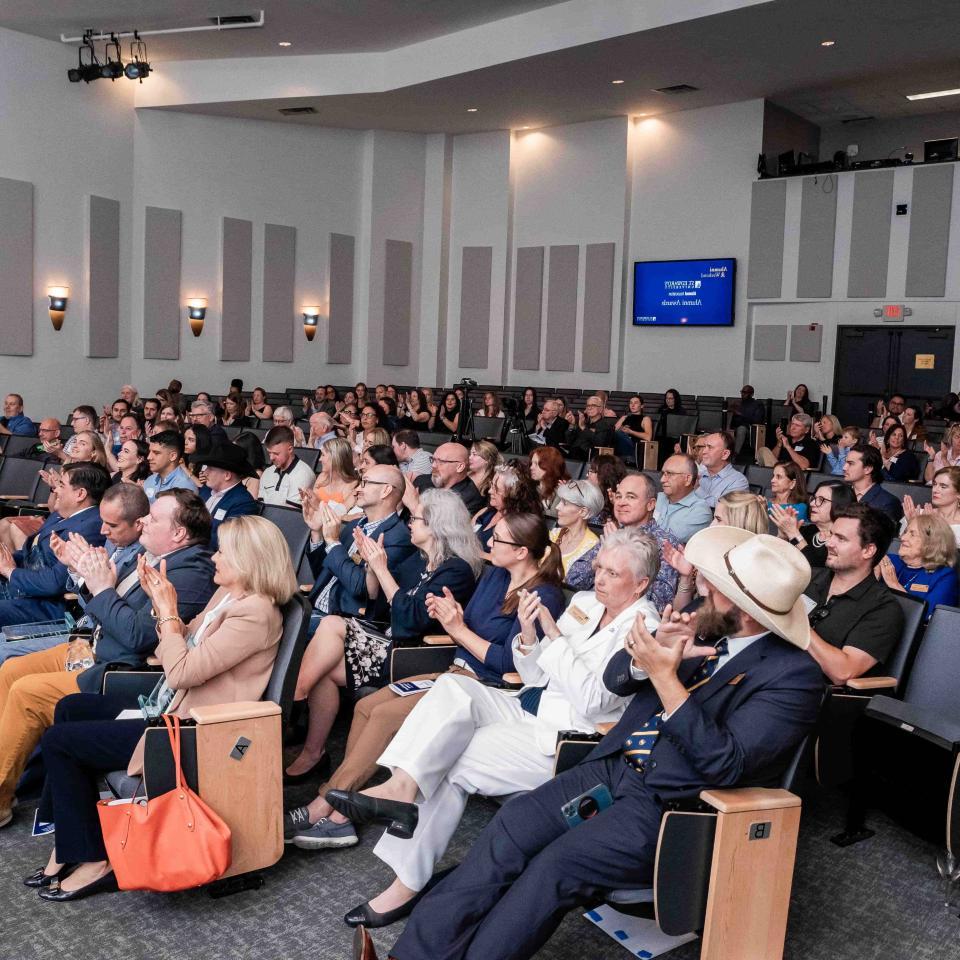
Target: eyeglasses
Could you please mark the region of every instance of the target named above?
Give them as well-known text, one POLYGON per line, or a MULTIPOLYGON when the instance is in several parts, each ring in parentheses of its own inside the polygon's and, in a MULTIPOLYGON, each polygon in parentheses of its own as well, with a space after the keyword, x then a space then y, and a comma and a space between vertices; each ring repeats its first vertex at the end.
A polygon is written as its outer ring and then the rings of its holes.
POLYGON ((362 412, 361 415, 361 419, 366 418, 376 418, 376 414, 373 412, 362 412))
POLYGON ((359 486, 363 487, 369 484, 382 485, 396 488, 393 483, 385 481, 379 481, 365 477, 359 481, 359 486))
POLYGON ((817 495, 812 498, 810 502, 812 506, 821 507, 824 503, 828 504, 832 503, 832 498, 826 498, 822 496, 817 495))
POLYGON ((411 515, 409 518, 408 523, 411 524, 415 521, 425 522, 425 518, 423 516, 411 515))
POLYGON ((510 545, 521 549, 524 545, 518 543, 514 541, 507 540, 500 538, 497 534, 493 534, 492 538, 492 542, 501 544, 510 545))
POLYGON ((430 459, 431 464, 436 463, 456 464, 458 465, 463 464, 463 461, 439 458, 431 454, 430 459))
POLYGON ((689 471, 676 471, 664 470, 660 472, 662 476, 689 476, 689 471))

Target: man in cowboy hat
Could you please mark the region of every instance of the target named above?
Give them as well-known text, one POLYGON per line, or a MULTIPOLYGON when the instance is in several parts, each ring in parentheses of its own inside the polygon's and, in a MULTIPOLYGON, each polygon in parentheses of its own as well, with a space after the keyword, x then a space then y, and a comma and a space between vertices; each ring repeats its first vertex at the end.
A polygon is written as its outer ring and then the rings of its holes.
POLYGON ((258 513, 259 505, 242 483, 243 478, 256 475, 242 449, 232 442, 215 446, 207 453, 190 455, 189 461, 193 463, 199 463, 205 466, 206 482, 198 491, 212 517, 212 526, 210 542, 211 549, 217 550, 217 531, 220 524, 231 517, 258 513))
MULTIPOLYGON (((586 760, 533 791, 503 806, 458 869, 438 883, 416 908, 390 955, 400 960, 473 957, 495 960, 532 957, 546 941, 570 908, 608 890, 650 883, 664 803, 714 788, 776 785, 805 734, 814 726, 824 687, 822 673, 806 651, 810 636, 802 595, 811 575, 806 559, 783 540, 730 527, 711 527, 692 536, 685 553, 704 578, 708 596, 695 618, 666 613, 655 637, 638 617, 622 651, 607 666, 604 682, 615 695, 635 694, 622 718, 586 760), (571 830, 561 807, 599 785, 608 789, 613 803, 571 830)), ((363 957, 374 957, 367 935, 363 957)))

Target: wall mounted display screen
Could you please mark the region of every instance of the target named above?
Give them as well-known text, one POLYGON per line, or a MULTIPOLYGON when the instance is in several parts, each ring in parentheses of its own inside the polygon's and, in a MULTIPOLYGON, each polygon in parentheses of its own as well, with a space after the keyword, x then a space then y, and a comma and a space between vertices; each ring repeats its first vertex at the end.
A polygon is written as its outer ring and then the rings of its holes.
POLYGON ((633 324, 639 326, 732 326, 734 322, 734 304, 736 259, 711 259, 634 262, 634 277, 633 324))

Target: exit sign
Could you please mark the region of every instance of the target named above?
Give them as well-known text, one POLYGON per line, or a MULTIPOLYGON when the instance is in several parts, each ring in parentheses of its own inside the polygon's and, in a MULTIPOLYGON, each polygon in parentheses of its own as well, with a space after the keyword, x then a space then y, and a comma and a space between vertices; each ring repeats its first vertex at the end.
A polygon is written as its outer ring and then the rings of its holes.
POLYGON ((882 307, 883 313, 883 320, 890 322, 898 322, 904 320, 904 307, 900 304, 887 304, 882 307))

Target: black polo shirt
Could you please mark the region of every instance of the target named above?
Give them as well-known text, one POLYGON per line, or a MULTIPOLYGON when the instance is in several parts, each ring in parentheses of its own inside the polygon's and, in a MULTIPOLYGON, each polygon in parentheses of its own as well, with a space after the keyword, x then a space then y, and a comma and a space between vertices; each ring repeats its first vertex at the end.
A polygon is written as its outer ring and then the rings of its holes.
MULTIPOLYGON (((480 493, 473 481, 468 477, 449 488, 463 500, 471 516, 487 506, 487 500, 480 493)), ((413 483, 416 489, 421 493, 434 487, 431 474, 427 473, 414 478, 413 483)))
POLYGON ((886 585, 878 580, 872 573, 850 590, 827 599, 834 572, 828 568, 816 570, 805 594, 817 604, 809 613, 810 625, 822 639, 836 647, 852 646, 867 653, 882 665, 889 659, 903 631, 904 619, 900 606, 886 585))

